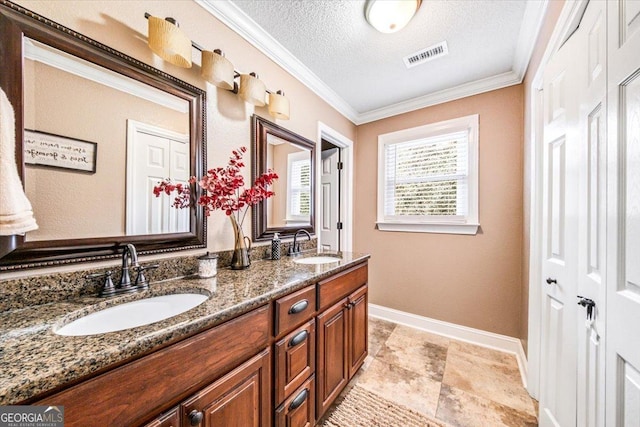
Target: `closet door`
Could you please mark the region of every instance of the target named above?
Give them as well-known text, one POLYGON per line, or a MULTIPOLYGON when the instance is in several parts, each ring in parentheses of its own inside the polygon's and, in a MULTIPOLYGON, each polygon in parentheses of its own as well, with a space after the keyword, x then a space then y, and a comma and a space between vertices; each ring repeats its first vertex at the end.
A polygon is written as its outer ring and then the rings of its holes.
POLYGON ((637 426, 640 419, 640 1, 621 0, 607 2, 608 12, 608 150, 607 297, 607 340, 606 417, 608 426, 637 426))
POLYGON ((575 84, 579 86, 579 106, 580 150, 578 244, 577 301, 582 305, 578 307, 576 330, 577 334, 577 425, 584 427, 605 426, 605 357, 604 353, 606 284, 606 144, 606 2, 590 1, 574 36, 580 45, 575 84))
POLYGON ((541 371, 540 410, 540 426, 576 426, 576 319, 577 313, 576 290, 578 251, 577 247, 578 233, 578 193, 579 137, 576 74, 576 53, 579 47, 575 37, 571 37, 555 55, 545 68, 544 79, 543 194, 542 284, 537 284, 542 290, 541 371))

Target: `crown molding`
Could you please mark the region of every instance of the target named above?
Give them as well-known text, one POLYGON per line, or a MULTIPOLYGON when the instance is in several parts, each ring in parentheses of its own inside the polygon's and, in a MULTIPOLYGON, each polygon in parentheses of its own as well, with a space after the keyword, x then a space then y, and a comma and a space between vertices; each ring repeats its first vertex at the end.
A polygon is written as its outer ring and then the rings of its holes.
POLYGON ((528 1, 525 11, 516 49, 512 70, 498 75, 468 83, 377 109, 359 113, 283 46, 233 3, 225 0, 194 0, 202 7, 300 81, 331 106, 356 125, 362 124, 446 102, 518 84, 522 82, 542 24, 549 0, 528 1))
POLYGON ((526 6, 514 57, 513 67, 512 70, 520 76, 521 81, 523 80, 535 47, 539 33, 541 29, 548 6, 549 0, 542 0, 538 1, 528 1, 526 6))
POLYGON ((450 89, 443 90, 378 109, 366 112, 359 115, 357 124, 362 124, 431 106, 503 88, 521 83, 522 78, 512 71, 510 71, 494 76, 463 84, 450 89))
POLYGON ((315 74, 253 20, 233 3, 225 0, 194 0, 198 4, 227 26, 238 34, 309 88, 317 95, 351 121, 355 123, 359 113, 354 109, 341 97, 319 78, 315 74))

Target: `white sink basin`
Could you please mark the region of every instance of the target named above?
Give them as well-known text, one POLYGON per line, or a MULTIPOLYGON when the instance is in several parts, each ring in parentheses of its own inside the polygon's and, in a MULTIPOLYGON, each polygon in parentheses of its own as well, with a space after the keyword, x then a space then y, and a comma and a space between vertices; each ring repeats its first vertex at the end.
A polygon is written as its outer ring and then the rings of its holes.
POLYGON ((314 256, 310 257, 302 258, 298 259, 294 259, 294 262, 301 264, 323 264, 328 263, 339 262, 340 258, 333 257, 329 256, 314 256))
POLYGON ((200 294, 173 294, 139 300, 111 307, 84 316, 54 331, 57 335, 72 336, 82 336, 99 334, 118 331, 146 325, 172 317, 185 312, 199 305, 208 299, 208 296, 200 294))

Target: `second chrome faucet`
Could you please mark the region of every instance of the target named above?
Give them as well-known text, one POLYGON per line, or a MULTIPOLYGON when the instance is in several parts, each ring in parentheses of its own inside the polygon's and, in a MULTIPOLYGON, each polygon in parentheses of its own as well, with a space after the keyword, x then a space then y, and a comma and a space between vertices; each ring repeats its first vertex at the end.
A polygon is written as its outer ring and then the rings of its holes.
POLYGON ((309 241, 310 239, 311 241, 311 236, 309 232, 307 230, 303 229, 298 229, 294 235, 294 239, 292 244, 289 247, 287 255, 290 256, 300 254, 301 252, 299 243, 297 243, 297 237, 299 233, 303 233, 307 235, 309 241))

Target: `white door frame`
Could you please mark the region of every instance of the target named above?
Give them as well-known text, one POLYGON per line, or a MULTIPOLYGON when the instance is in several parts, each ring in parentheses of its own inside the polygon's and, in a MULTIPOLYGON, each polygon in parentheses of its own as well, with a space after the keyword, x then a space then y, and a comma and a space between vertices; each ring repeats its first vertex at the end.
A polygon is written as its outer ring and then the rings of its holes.
MULTIPOLYGON (((341 250, 348 252, 353 250, 353 188, 354 142, 322 122, 318 121, 318 130, 316 144, 317 150, 321 145, 322 138, 326 140, 343 150, 341 160, 343 164, 340 193, 340 200, 341 210, 340 215, 343 225, 341 236, 341 250)), ((319 189, 321 177, 320 176, 321 156, 316 155, 316 202, 315 217, 319 219, 320 211, 321 196, 319 189)), ((316 233, 318 240, 318 247, 321 243, 319 233, 316 233)))
POLYGON ((538 286, 541 282, 542 256, 542 198, 543 194, 542 181, 543 161, 542 154, 543 132, 543 108, 541 92, 543 85, 543 79, 544 69, 554 53, 558 51, 564 42, 573 31, 577 22, 579 22, 589 0, 576 0, 565 3, 536 72, 529 88, 531 95, 529 132, 530 144, 530 173, 529 180, 531 184, 530 201, 529 279, 528 341, 527 362, 527 390, 532 397, 539 399, 540 387, 540 379, 542 308, 542 289, 538 286))

